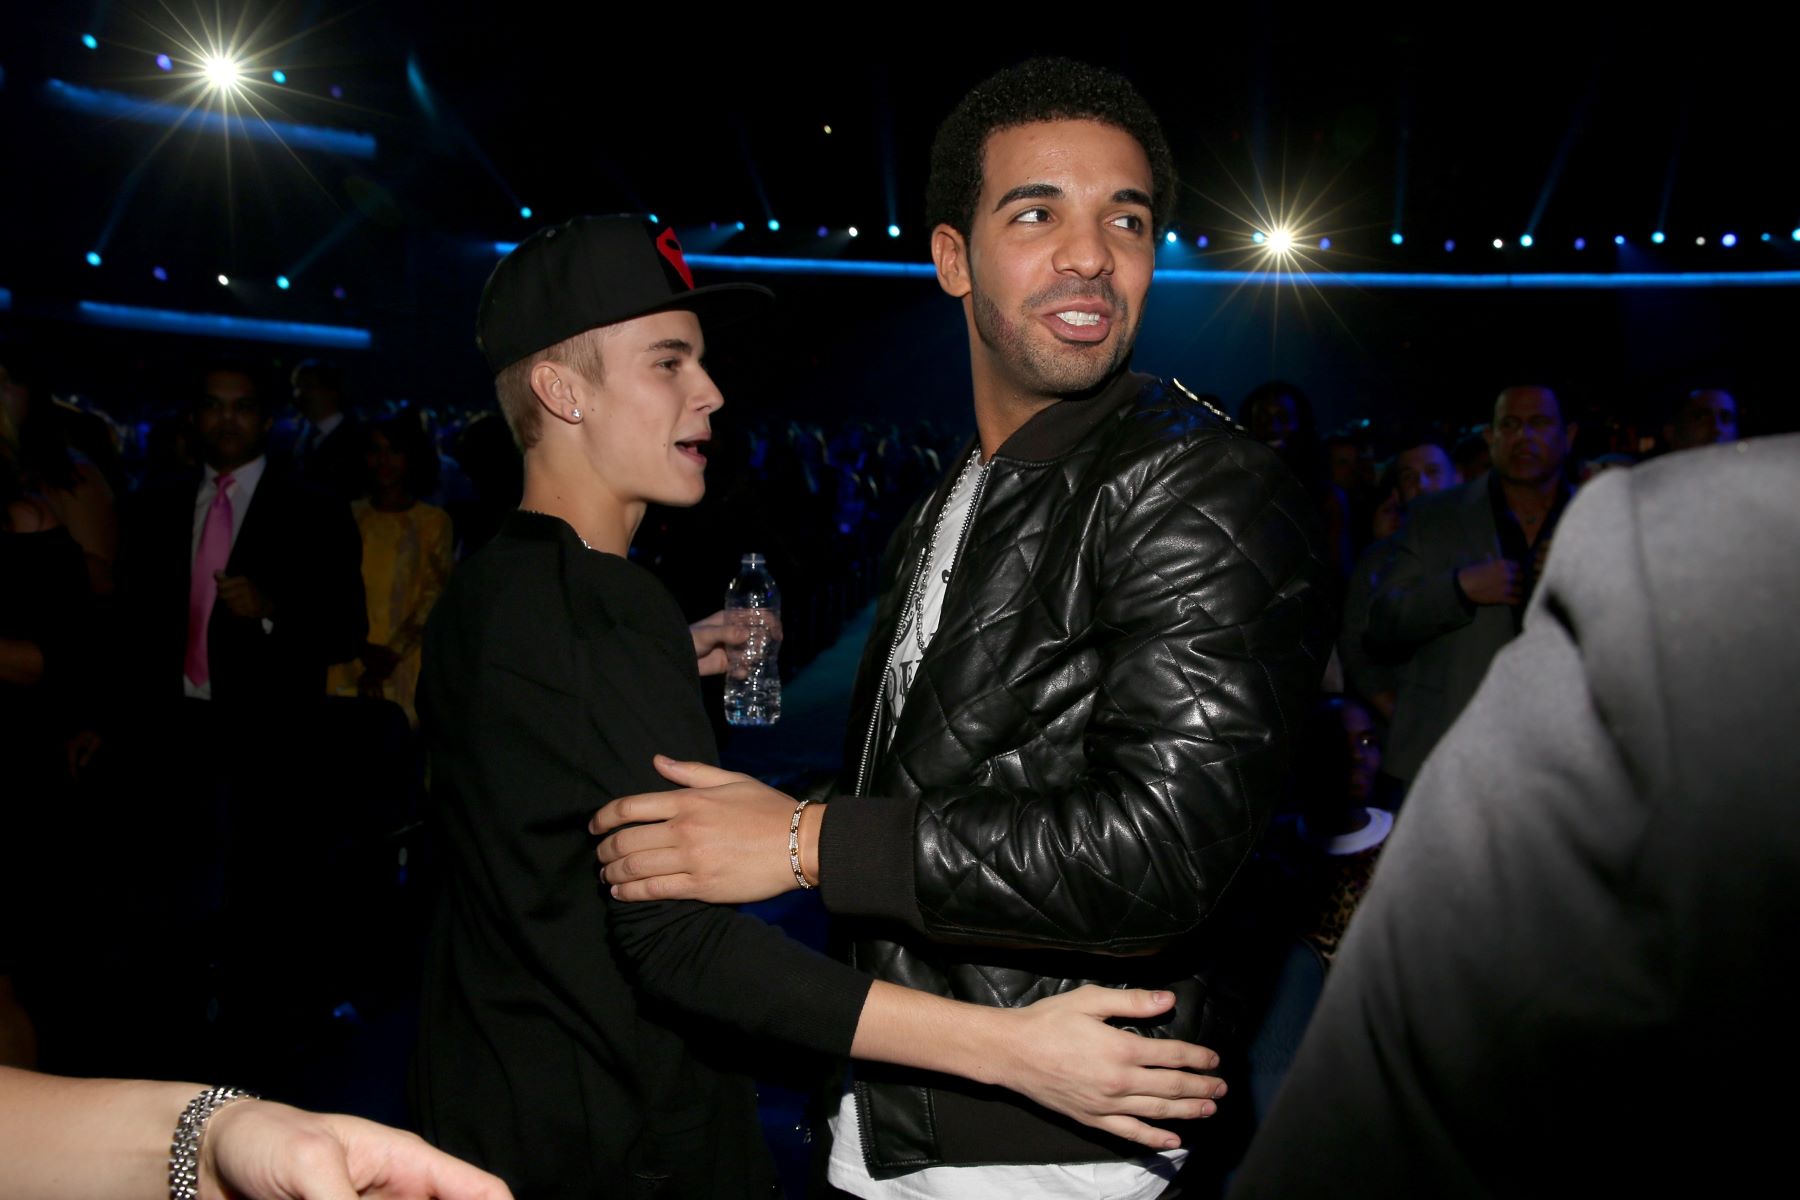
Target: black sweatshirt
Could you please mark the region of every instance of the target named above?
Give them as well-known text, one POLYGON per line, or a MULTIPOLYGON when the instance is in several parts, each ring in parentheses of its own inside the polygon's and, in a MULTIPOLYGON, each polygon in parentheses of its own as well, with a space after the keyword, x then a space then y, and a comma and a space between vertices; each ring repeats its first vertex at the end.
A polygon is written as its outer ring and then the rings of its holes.
POLYGON ((649 573, 617 556, 588 550, 564 521, 518 512, 492 542, 458 568, 428 623, 419 704, 430 750, 436 823, 443 850, 442 894, 428 956, 413 1090, 423 1132, 431 1141, 504 1177, 519 1197, 636 1195, 656 1176, 672 1176, 657 1195, 767 1196, 773 1176, 759 1132, 750 1081, 720 1066, 730 1040, 776 1039, 847 1055, 871 980, 812 951, 752 916, 697 902, 618 903, 605 894, 586 823, 594 811, 616 796, 669 788, 652 766, 652 754, 716 763, 716 749, 700 696, 692 640, 674 600, 649 573))

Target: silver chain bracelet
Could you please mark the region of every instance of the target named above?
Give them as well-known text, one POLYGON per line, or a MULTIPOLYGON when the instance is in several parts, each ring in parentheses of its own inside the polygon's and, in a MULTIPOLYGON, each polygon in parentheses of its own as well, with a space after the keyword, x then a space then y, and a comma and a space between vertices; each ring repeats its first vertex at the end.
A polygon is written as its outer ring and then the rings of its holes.
POLYGON ((202 1092, 190 1101, 179 1118, 171 1145, 169 1163, 170 1200, 198 1200, 198 1155, 204 1129, 211 1116, 219 1109, 235 1101, 261 1098, 251 1092, 233 1087, 212 1087, 202 1092))

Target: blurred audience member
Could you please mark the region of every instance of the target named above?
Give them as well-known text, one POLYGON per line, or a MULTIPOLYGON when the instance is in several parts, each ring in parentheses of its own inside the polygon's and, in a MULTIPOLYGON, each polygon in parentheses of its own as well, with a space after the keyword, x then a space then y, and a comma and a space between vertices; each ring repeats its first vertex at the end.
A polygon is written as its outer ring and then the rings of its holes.
POLYGON ((1469 700, 1496 652, 1516 635, 1558 518, 1571 492, 1563 467, 1575 430, 1564 423, 1555 394, 1545 387, 1519 386, 1501 392, 1487 436, 1493 463, 1489 476, 1414 503, 1370 606, 1366 642, 1371 649, 1403 661, 1388 751, 1389 773, 1406 783, 1469 700))
POLYGON ((23 349, 10 345, 0 350, 0 401, 12 430, 14 462, 22 490, 46 507, 81 547, 92 592, 102 596, 112 591, 114 563, 118 552, 118 524, 113 491, 100 467, 70 448, 69 427, 80 415, 62 410, 51 397, 39 368, 23 349))
POLYGON ((425 622, 454 565, 452 525, 446 511, 417 499, 435 488, 437 458, 415 413, 403 412, 372 424, 364 436, 368 496, 350 506, 362 539, 362 578, 367 607, 369 635, 357 661, 332 666, 327 690, 336 695, 385 699, 401 705, 413 726, 417 724, 414 700, 420 663, 420 648, 425 622))
POLYGON ((330 492, 346 502, 360 495, 364 472, 361 431, 355 416, 349 411, 342 373, 335 365, 311 358, 296 365, 290 377, 293 400, 303 418, 298 430, 293 451, 293 465, 301 480, 330 492))
MULTIPOLYGON (((1334 483, 1311 405, 1303 391, 1292 383, 1276 380, 1263 383, 1249 393, 1239 410, 1237 420, 1258 440, 1271 447, 1313 496, 1320 510, 1333 563, 1340 578, 1350 570, 1353 560, 1349 493, 1334 483)), ((1353 467, 1356 458, 1351 454, 1349 461, 1353 467)))
POLYGON ((1487 438, 1488 426, 1482 425, 1466 432, 1456 440, 1451 449, 1452 460, 1462 480, 1466 483, 1472 483, 1485 477, 1491 469, 1491 454, 1487 438))
POLYGON ((1734 442, 1739 438, 1737 403, 1730 393, 1716 388, 1702 388, 1690 392, 1676 404, 1663 428, 1663 440, 1671 450, 1683 450, 1705 445, 1734 442))
POLYGON ((1446 490, 1462 482, 1461 474, 1442 445, 1433 439, 1415 438, 1395 456, 1396 481, 1402 503, 1409 506, 1421 495, 1446 490))
POLYGON ((1376 859, 1395 822, 1393 813, 1374 805, 1381 762, 1380 741, 1372 714, 1348 697, 1326 696, 1316 704, 1306 734, 1306 751, 1297 759, 1298 816, 1291 845, 1293 900, 1301 906, 1299 932, 1330 961, 1373 874, 1376 859))
POLYGON ((355 657, 366 639, 366 621, 360 576, 360 543, 344 505, 272 471, 264 447, 271 421, 270 406, 251 369, 231 363, 204 371, 190 420, 205 469, 141 495, 133 508, 121 574, 135 627, 133 646, 148 694, 248 702, 290 703, 321 694, 328 665, 355 657), (173 691, 179 666, 182 691, 173 691))

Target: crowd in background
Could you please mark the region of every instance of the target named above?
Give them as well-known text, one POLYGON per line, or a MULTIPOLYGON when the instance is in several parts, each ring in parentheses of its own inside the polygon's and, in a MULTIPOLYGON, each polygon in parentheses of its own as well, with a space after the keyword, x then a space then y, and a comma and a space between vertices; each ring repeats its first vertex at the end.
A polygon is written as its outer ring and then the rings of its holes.
MULTIPOLYGON (((295 1078, 344 1027, 407 1010, 421 923, 428 773, 417 749, 414 701, 423 624, 456 564, 479 550, 518 502, 523 474, 511 434, 491 405, 437 406, 356 397, 335 365, 310 359, 280 374, 251 358, 197 357, 177 408, 152 414, 63 395, 55 372, 18 345, 0 348, 0 748, 5 765, 5 917, 0 922, 0 1061, 87 1074, 220 1074, 309 1096, 295 1078)), ((1568 495, 1595 472, 1738 435, 1734 398, 1707 387, 1672 397, 1650 428, 1602 413, 1566 413, 1557 392, 1521 379, 1480 427, 1393 423, 1377 411, 1333 433, 1318 430, 1307 396, 1291 383, 1265 383, 1236 407, 1239 423, 1275 450, 1314 496, 1342 588, 1342 633, 1301 750, 1299 770, 1260 856, 1283 922, 1323 963, 1337 944, 1401 808, 1409 778, 1519 623, 1568 495)), ((740 554, 763 552, 784 591, 785 672, 801 670, 873 596, 880 553, 904 514, 956 458, 960 432, 847 420, 835 427, 767 418, 722 421, 709 448, 708 502, 692 510, 651 509, 631 551, 697 619, 716 609, 740 554)))

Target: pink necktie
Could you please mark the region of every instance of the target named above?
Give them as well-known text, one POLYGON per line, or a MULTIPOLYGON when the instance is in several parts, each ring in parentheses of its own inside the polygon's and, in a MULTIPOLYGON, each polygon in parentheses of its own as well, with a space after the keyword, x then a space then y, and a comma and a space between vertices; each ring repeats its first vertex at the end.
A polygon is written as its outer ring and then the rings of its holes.
POLYGON ((215 497, 209 509, 193 564, 191 573, 185 672, 188 679, 197 685, 206 684, 210 677, 207 640, 209 623, 217 596, 216 572, 225 570, 229 559, 232 539, 232 505, 227 491, 235 478, 228 474, 217 476, 215 497))

